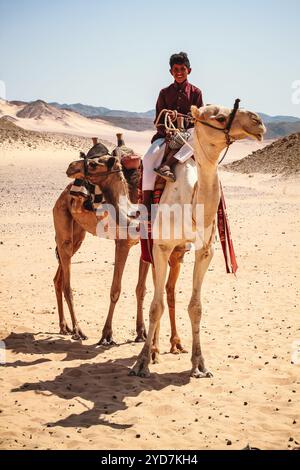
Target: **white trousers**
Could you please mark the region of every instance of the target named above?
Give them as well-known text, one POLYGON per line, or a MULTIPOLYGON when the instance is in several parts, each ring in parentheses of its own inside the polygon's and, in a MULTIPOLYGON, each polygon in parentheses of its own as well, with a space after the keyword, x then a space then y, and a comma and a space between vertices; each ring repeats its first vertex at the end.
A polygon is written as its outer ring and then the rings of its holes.
MULTIPOLYGON (((149 148, 143 158, 143 173, 142 190, 154 190, 155 181, 157 174, 153 170, 160 166, 164 155, 166 143, 164 138, 160 138, 153 142, 153 144, 149 148)), ((180 163, 185 163, 194 153, 188 144, 184 144, 174 156, 180 163)), ((188 129, 191 134, 187 142, 193 147, 193 139, 194 129, 188 129)))

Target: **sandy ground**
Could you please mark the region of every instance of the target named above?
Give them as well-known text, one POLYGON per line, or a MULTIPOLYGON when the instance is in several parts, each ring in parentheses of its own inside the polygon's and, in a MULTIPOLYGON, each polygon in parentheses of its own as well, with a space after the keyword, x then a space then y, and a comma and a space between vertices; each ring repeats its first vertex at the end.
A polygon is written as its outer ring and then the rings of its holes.
MULTIPOLYGON (((108 349, 96 347, 107 312, 114 257, 114 242, 88 236, 73 261, 72 282, 78 318, 89 339, 81 343, 58 334, 58 317, 52 280, 57 266, 51 209, 60 192, 69 181, 64 174, 69 162, 77 158, 73 151, 48 147, 25 151, 13 148, 0 149, 1 205, 1 225, 0 248, 1 263, 0 312, 0 337, 6 344, 6 367, 1 367, 0 448, 11 449, 243 449, 247 444, 264 449, 286 449, 296 447, 300 441, 299 375, 300 365, 292 364, 293 341, 300 340, 299 307, 299 180, 273 178, 268 175, 243 175, 221 172, 239 266, 237 278, 226 274, 220 247, 216 242, 216 253, 204 283, 203 294, 204 311, 201 329, 203 349, 207 365, 214 374, 212 379, 190 379, 191 330, 187 310, 192 284, 193 254, 186 255, 177 290, 177 313, 178 329, 189 354, 169 355, 169 319, 165 311, 161 331, 161 364, 151 366, 152 376, 148 379, 128 377, 128 369, 133 363, 142 346, 134 343, 136 303, 134 289, 137 278, 138 247, 133 247, 125 272, 121 297, 116 309, 114 324, 114 336, 119 346, 108 349)), ((249 153, 254 147, 247 142, 234 149, 229 159, 249 153)), ((146 324, 153 289, 149 277, 145 309, 146 324)), ((146 149, 147 141, 141 132, 136 139, 140 150, 146 149)))

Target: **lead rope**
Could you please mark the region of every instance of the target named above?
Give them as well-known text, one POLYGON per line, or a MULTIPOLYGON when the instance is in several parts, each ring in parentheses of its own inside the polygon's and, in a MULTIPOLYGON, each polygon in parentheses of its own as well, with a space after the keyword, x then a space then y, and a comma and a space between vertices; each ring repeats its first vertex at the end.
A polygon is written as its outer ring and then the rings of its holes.
MULTIPOLYGON (((167 109, 162 109, 158 116, 158 117, 154 123, 156 127, 162 126, 168 131, 177 134, 184 144, 186 144, 190 149, 194 151, 193 146, 189 144, 189 143, 181 134, 180 130, 175 127, 170 116, 170 112, 175 113, 174 122, 177 118, 179 116, 187 117, 191 122, 195 122, 198 120, 190 118, 188 115, 183 115, 179 113, 175 110, 176 111, 171 111, 167 109), (160 124, 158 123, 163 113, 165 113, 164 123, 160 124)), ((226 136, 227 147, 224 154, 218 164, 219 166, 226 156, 230 146, 233 142, 230 138, 229 133, 224 129, 216 128, 216 129, 224 132, 226 136)), ((207 159, 206 153, 202 146, 199 141, 200 146, 207 159)), ((202 121, 197 121, 200 122, 202 121)))
POLYGON ((188 146, 191 150, 195 149, 189 144, 187 140, 183 138, 181 134, 179 129, 175 127, 170 116, 170 112, 175 113, 175 116, 174 121, 177 120, 178 115, 180 115, 176 110, 172 111, 171 111, 167 109, 163 109, 159 114, 154 124, 155 124, 156 127, 162 126, 168 131, 178 135, 184 144, 188 145, 188 146), (163 124, 159 124, 159 121, 163 113, 165 113, 164 122, 163 124))

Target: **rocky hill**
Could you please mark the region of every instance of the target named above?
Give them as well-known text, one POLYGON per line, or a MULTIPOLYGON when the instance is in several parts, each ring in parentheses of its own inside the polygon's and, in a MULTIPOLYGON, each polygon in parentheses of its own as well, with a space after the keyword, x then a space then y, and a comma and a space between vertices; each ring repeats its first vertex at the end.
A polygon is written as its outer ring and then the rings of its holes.
POLYGON ((232 163, 223 165, 222 168, 226 170, 249 174, 252 173, 269 173, 275 175, 284 175, 284 176, 300 174, 300 132, 299 132, 280 139, 240 160, 238 160, 232 163))
POLYGON ((60 120, 64 119, 66 113, 62 110, 50 105, 45 102, 41 100, 36 100, 36 101, 26 104, 21 110, 17 112, 16 116, 20 118, 40 119, 44 117, 49 117, 60 120))

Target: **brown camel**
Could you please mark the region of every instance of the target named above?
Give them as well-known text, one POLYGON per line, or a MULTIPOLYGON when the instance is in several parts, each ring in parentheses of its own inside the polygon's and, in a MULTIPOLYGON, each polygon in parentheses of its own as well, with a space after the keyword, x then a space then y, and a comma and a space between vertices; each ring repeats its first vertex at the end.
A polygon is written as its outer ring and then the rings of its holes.
MULTIPOLYGON (((65 189, 59 197, 53 209, 53 213, 59 264, 54 280, 58 307, 60 331, 61 334, 73 334, 74 339, 87 339, 79 325, 75 313, 72 292, 70 283, 71 259, 83 242, 86 232, 96 235, 98 220, 95 213, 82 209, 83 200, 74 199, 70 194, 71 183, 65 189), (68 325, 64 316, 62 292, 63 293, 70 312, 72 323, 72 330, 68 325)), ((91 183, 99 186, 105 198, 106 202, 112 204, 118 211, 120 195, 128 199, 128 204, 137 203, 138 193, 139 170, 128 170, 122 167, 118 157, 104 155, 96 159, 79 160, 71 163, 67 171, 67 175, 72 178, 85 178, 91 183)), ((110 294, 110 306, 99 344, 108 345, 114 344, 112 333, 112 323, 115 307, 120 295, 122 276, 130 248, 137 243, 137 240, 123 239, 115 239, 115 260, 112 284, 110 294)), ((180 266, 184 253, 182 250, 175 250, 170 260, 170 272, 166 287, 171 326, 171 353, 185 352, 177 332, 175 317, 175 285, 179 274, 180 266)), ((134 341, 141 342, 146 339, 146 332, 143 317, 143 303, 146 291, 146 279, 150 264, 144 262, 140 258, 138 281, 136 288, 137 308, 136 329, 137 335, 134 341)), ((97 144, 92 148, 97 152, 97 144)))

